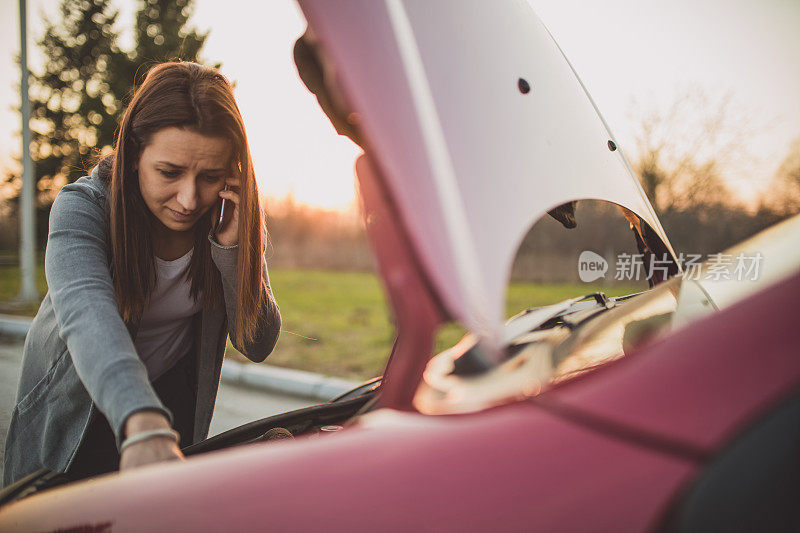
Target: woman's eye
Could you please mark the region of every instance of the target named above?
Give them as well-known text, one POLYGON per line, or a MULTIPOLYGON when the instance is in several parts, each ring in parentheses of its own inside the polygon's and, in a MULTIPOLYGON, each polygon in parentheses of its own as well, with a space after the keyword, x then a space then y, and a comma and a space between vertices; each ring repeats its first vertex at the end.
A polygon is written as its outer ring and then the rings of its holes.
POLYGON ((180 172, 175 170, 173 170, 159 169, 159 172, 164 176, 168 178, 175 178, 179 176, 180 172))
POLYGON ((208 182, 211 183, 215 183, 219 181, 222 177, 218 175, 207 175, 203 178, 208 182))

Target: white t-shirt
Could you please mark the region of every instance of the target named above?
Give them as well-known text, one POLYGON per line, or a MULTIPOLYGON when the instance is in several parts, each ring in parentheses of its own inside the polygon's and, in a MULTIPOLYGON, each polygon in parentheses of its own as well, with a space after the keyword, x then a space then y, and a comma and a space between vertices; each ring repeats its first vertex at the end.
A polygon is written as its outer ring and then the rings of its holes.
POLYGON ((191 349, 192 343, 191 326, 192 316, 202 309, 202 299, 194 300, 190 294, 190 282, 186 275, 192 255, 191 249, 187 254, 173 261, 167 261, 156 257, 157 281, 153 292, 143 312, 139 328, 134 343, 137 352, 147 368, 149 380, 153 381, 170 368, 191 349))

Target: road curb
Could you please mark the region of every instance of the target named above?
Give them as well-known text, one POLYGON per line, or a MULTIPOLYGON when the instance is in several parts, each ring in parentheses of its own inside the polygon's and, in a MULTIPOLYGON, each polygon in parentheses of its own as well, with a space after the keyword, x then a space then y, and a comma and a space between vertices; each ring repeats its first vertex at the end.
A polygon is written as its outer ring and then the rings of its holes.
MULTIPOLYGON (((288 394, 326 401, 356 387, 359 383, 315 373, 263 364, 240 363, 226 358, 223 362, 221 374, 221 379, 227 383, 238 384, 262 390, 267 392, 288 394)), ((17 316, 0 314, 0 334, 24 339, 31 324, 31 319, 17 316)))
POLYGON ((0 334, 16 337, 24 339, 30 326, 32 320, 28 318, 10 315, 0 314, 0 334))
POLYGON ((227 382, 240 384, 271 392, 277 392, 327 401, 356 387, 359 383, 309 372, 263 364, 240 363, 229 359, 224 359, 222 369, 222 379, 227 382))

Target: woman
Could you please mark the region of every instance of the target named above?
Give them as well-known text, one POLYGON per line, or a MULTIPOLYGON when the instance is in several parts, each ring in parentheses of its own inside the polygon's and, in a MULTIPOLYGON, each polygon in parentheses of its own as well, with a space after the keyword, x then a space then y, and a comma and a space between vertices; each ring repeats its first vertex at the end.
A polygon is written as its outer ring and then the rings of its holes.
POLYGON ((49 289, 26 337, 19 389, 6 443, 4 485, 42 468, 63 472, 73 479, 182 457, 180 448, 207 437, 228 333, 235 347, 253 361, 261 362, 274 348, 280 327, 279 309, 271 294, 264 257, 265 230, 243 122, 229 83, 217 70, 190 63, 167 63, 154 67, 134 95, 121 121, 113 155, 103 160, 90 175, 62 188, 51 209, 45 267, 49 289))

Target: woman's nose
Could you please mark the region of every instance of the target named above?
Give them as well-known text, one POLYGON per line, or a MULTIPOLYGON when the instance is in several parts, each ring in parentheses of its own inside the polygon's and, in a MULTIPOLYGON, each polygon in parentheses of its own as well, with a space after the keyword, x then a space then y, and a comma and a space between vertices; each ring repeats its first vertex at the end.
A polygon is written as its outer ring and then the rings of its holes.
POLYGON ((197 196, 197 188, 193 179, 184 179, 181 184, 176 198, 179 205, 186 211, 193 211, 197 206, 198 201, 197 196))

